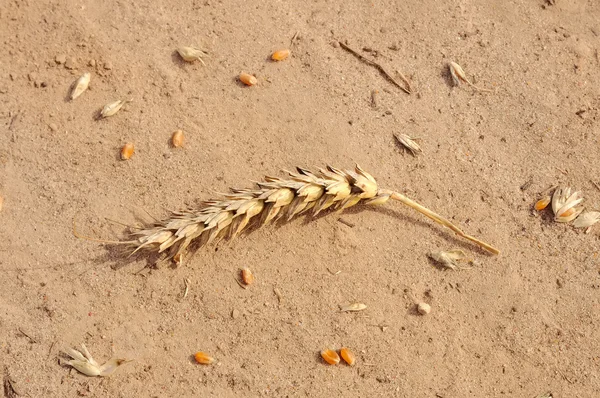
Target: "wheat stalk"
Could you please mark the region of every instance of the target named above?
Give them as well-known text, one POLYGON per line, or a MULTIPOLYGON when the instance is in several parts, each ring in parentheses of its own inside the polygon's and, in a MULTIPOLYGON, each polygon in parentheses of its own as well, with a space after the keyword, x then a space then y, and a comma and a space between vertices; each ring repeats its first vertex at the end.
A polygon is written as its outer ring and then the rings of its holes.
POLYGON ((160 253, 168 251, 169 257, 177 259, 181 257, 190 244, 194 242, 200 247, 224 239, 233 239, 251 224, 262 226, 279 219, 287 221, 300 214, 311 212, 313 216, 331 207, 340 211, 358 204, 375 205, 383 204, 390 199, 398 200, 428 217, 434 221, 450 229, 460 236, 495 254, 499 253, 498 249, 467 234, 444 218, 416 202, 397 192, 379 188, 374 178, 357 165, 355 169, 343 171, 330 166, 315 173, 298 167, 295 172, 288 172, 288 179, 266 176, 262 182, 257 182, 257 189, 232 189, 230 194, 223 194, 223 199, 206 201, 200 208, 173 213, 168 219, 155 223, 150 227, 134 233, 136 239, 119 243, 128 244, 134 246, 134 253, 142 249, 156 250, 160 253))

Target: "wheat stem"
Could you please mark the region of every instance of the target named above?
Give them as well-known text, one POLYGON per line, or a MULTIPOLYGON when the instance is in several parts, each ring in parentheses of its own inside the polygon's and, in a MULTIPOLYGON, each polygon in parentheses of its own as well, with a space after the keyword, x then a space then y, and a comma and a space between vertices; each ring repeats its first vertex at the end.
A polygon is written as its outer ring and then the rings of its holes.
POLYGON ((499 254, 500 250, 474 237, 466 234, 459 228, 443 217, 400 193, 392 191, 380 190, 381 193, 389 194, 391 199, 397 200, 426 216, 436 222, 450 229, 463 238, 475 243, 494 254, 499 254))

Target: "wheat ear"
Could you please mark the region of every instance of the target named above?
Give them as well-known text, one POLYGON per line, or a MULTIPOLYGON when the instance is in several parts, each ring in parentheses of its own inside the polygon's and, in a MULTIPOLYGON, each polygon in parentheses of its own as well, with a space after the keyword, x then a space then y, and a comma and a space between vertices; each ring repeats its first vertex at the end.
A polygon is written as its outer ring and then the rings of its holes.
POLYGON ((295 172, 288 172, 288 179, 267 176, 255 189, 232 189, 230 194, 223 194, 223 199, 204 202, 200 208, 173 213, 170 218, 154 224, 150 227, 134 233, 137 239, 126 242, 134 246, 135 252, 141 249, 154 249, 160 253, 168 250, 169 257, 181 256, 192 242, 197 242, 199 247, 224 238, 233 239, 252 223, 261 226, 279 219, 290 220, 295 216, 309 211, 314 216, 325 209, 332 208, 340 211, 360 203, 371 205, 383 204, 390 199, 398 200, 440 224, 450 229, 460 236, 495 254, 499 253, 498 249, 471 236, 467 235, 449 221, 432 211, 399 193, 379 188, 374 178, 357 165, 355 169, 343 171, 329 166, 314 173, 298 167, 295 172))

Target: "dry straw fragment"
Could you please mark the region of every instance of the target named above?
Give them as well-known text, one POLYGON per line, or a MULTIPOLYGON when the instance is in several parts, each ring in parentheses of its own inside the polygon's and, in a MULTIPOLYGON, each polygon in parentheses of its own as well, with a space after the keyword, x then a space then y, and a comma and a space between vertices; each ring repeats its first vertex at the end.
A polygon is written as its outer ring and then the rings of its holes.
MULTIPOLYGON (((196 249, 223 239, 233 239, 252 226, 262 226, 277 220, 287 221, 299 215, 309 213, 314 216, 327 209, 343 210, 358 204, 375 205, 383 204, 392 199, 401 202, 436 222, 450 229, 461 237, 474 243, 494 254, 499 254, 498 249, 466 233, 446 219, 418 203, 397 192, 380 188, 374 178, 357 165, 354 170, 341 170, 330 166, 315 173, 298 167, 295 172, 290 172, 287 179, 268 176, 254 188, 246 189, 233 189, 220 200, 210 200, 205 202, 198 208, 175 212, 167 219, 155 223, 133 234, 134 239, 120 242, 100 242, 133 246, 134 252, 144 249, 161 252, 168 252, 169 258, 185 252, 193 242, 196 249)), ((75 236, 83 237, 74 230, 75 236)))
POLYGON ((415 139, 405 134, 397 134, 399 135, 394 134, 394 136, 399 143, 404 147, 414 156, 415 156, 419 153, 423 151, 422 150, 419 145, 415 142, 415 139))
POLYGON ((573 226, 577 228, 585 228, 590 227, 599 221, 600 221, 600 212, 596 211, 591 211, 582 214, 577 217, 573 223, 573 226))
POLYGON ((457 87, 463 82, 474 88, 479 91, 486 92, 492 92, 493 90, 482 88, 479 87, 469 81, 464 71, 461 66, 454 62, 450 62, 449 67, 453 82, 457 87))
POLYGON ((365 304, 361 303, 353 303, 348 305, 340 306, 340 310, 343 312, 356 312, 361 311, 366 309, 367 307, 365 304))
POLYGON ((69 349, 64 353, 73 359, 65 361, 63 363, 74 368, 78 371, 88 376, 100 376, 105 377, 110 375, 121 365, 131 361, 131 360, 119 358, 112 358, 103 365, 99 365, 93 358, 83 343, 81 345, 81 352, 74 349, 69 349))
POLYGON ((91 73, 87 72, 80 77, 78 79, 74 84, 73 89, 70 96, 70 99, 73 100, 77 98, 88 88, 91 77, 91 73))
POLYGON ((185 47, 180 47, 176 50, 184 61, 189 62, 200 61, 204 66, 205 64, 202 58, 208 55, 207 51, 202 50, 191 47, 187 47, 183 46, 185 47))

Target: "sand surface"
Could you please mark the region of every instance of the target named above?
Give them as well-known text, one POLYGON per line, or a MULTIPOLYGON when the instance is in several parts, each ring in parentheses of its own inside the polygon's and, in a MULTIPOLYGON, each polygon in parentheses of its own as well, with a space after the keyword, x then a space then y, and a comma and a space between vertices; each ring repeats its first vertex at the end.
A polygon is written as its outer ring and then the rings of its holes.
POLYGON ((550 390, 555 398, 600 396, 599 225, 588 234, 552 220, 551 213, 531 210, 540 193, 552 185, 567 185, 583 190, 589 210, 600 208, 600 93, 600 2, 593 0, 545 0, 275 1, 239 2, 226 0, 120 1, 4 0, 0 4, 0 195, 5 199, 0 214, 0 372, 23 397, 165 397, 188 396, 239 397, 536 397, 550 390), (381 186, 401 191, 503 251, 500 256, 491 256, 399 203, 310 219, 302 217, 284 225, 264 227, 232 242, 204 248, 177 268, 118 256, 102 244, 73 237, 72 220, 85 235, 103 239, 124 239, 128 226, 146 223, 235 187, 251 187, 251 181, 295 166, 352 168, 355 162, 375 176, 381 186), (91 378, 59 365, 59 352, 84 342, 99 362, 116 355, 134 359, 108 378, 91 378), (476 262, 470 270, 439 270, 425 255, 431 250, 462 248, 476 262), (334 44, 343 40, 362 55, 409 77, 415 92, 408 96, 376 70, 334 44), (318 355, 323 348, 350 347, 357 355, 356 367, 325 365, 318 355), (457 61, 474 83, 495 91, 483 94, 464 84, 454 88, 446 65, 457 61), (185 44, 207 49, 206 65, 183 63, 174 50, 185 44), (423 153, 413 158, 395 143, 393 133, 419 137, 423 153), (67 100, 70 85, 85 71, 91 72, 90 89, 73 102, 67 100), (118 99, 134 99, 115 116, 100 121, 94 118, 103 105, 118 99), (245 290, 234 281, 242 266, 251 267, 257 281, 245 290), (209 367, 195 364, 191 356, 197 351, 210 352, 218 361, 209 367), (169 148, 170 135, 179 128, 186 132, 185 148, 169 148), (268 60, 271 51, 291 47, 292 57, 278 64, 268 60), (248 89, 235 79, 242 70, 256 75, 259 84, 248 89), (137 150, 128 162, 118 159, 121 145, 133 141, 137 150), (359 313, 339 312, 339 304, 364 302, 369 308, 359 313), (431 314, 419 317, 414 305, 421 301, 431 304, 431 314), (185 278, 190 279, 189 294, 183 299, 185 278))

